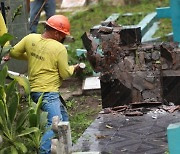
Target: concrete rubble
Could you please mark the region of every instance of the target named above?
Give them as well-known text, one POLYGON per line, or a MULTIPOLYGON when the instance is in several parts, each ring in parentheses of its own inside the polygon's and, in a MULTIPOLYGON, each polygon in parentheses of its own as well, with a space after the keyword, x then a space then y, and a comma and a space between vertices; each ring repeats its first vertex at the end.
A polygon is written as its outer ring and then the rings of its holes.
MULTIPOLYGON (((180 72, 180 50, 176 43, 151 43, 145 44, 141 43, 141 31, 140 27, 132 28, 124 28, 118 25, 114 22, 102 22, 100 26, 94 27, 89 31, 91 33, 85 32, 82 37, 83 44, 87 51, 87 57, 94 71, 101 73, 100 79, 101 83, 101 88, 102 102, 103 108, 119 106, 126 105, 132 105, 137 107, 143 105, 143 106, 150 105, 160 105, 164 103, 174 102, 176 106, 180 101, 180 97, 178 94, 178 88, 180 84, 179 80, 180 72)), ((141 114, 139 113, 133 113, 136 114, 141 114)))

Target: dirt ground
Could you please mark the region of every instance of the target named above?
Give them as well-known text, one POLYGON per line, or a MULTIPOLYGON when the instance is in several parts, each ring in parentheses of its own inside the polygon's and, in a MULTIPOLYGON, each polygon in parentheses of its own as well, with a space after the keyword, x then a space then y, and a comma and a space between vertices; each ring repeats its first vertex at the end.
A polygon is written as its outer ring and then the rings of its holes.
POLYGON ((89 115, 89 119, 94 120, 97 116, 99 112, 102 108, 102 102, 101 97, 100 90, 82 91, 83 81, 77 78, 71 78, 69 79, 64 81, 61 87, 60 88, 60 92, 62 96, 66 103, 67 107, 67 108, 71 108, 67 111, 71 112, 68 114, 76 114, 74 113, 93 111, 92 114, 89 115), (71 101, 74 104, 70 104, 71 101))
POLYGON ((71 129, 71 134, 73 143, 76 143, 79 138, 84 132, 98 116, 99 113, 102 109, 102 102, 100 92, 100 90, 96 91, 92 90, 93 91, 82 91, 82 89, 83 81, 76 78, 71 78, 63 82, 63 84, 60 88, 60 91, 61 95, 65 101, 68 112, 71 129))

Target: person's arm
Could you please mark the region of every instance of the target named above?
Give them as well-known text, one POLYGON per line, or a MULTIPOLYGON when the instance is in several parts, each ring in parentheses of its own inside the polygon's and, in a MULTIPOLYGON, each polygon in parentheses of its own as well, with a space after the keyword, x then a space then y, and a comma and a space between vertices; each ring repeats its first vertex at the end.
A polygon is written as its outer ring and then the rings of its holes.
MULTIPOLYGON (((8 32, 7 29, 4 19, 1 12, 0 13, 0 36, 1 36, 6 33, 8 32)), ((9 45, 10 43, 8 42, 10 41, 6 42, 5 46, 9 45)))
POLYGON ((10 56, 16 59, 23 60, 28 60, 28 58, 26 52, 25 45, 26 37, 24 38, 12 48, 10 52, 10 56))
POLYGON ((73 75, 74 72, 77 66, 75 65, 69 66, 68 63, 68 58, 67 51, 65 48, 59 53, 58 58, 58 66, 60 77, 63 79, 65 79, 73 75))
POLYGON ((2 15, 0 12, 0 36, 1 36, 5 33, 7 33, 7 29, 2 15))

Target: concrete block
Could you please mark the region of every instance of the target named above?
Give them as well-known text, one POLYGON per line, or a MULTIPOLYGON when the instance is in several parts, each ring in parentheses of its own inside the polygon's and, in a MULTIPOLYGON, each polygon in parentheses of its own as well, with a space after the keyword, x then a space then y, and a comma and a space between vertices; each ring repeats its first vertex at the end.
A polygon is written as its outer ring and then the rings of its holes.
POLYGON ((82 86, 83 91, 86 90, 91 90, 100 89, 101 88, 100 84, 100 80, 99 77, 89 77, 87 78, 86 78, 83 84, 83 88, 82 86))
POLYGON ((171 154, 180 154, 180 145, 179 147, 180 139, 180 122, 178 123, 170 124, 167 129, 168 142, 169 152, 171 154))
POLYGON ((59 144, 57 146, 57 154, 68 154, 72 153, 72 144, 71 135, 71 131, 69 122, 64 121, 60 121, 58 125, 59 142, 59 144))
POLYGON ((81 7, 85 5, 86 5, 86 0, 63 0, 61 6, 61 8, 68 8, 77 7, 81 7))

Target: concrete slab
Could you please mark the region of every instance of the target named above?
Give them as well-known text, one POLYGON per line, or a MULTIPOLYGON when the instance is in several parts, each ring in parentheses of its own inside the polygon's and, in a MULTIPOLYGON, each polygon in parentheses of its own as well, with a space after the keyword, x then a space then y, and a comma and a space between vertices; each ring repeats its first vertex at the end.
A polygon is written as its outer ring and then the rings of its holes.
POLYGON ((85 90, 94 90, 95 89, 96 90, 101 88, 100 81, 99 77, 87 77, 84 81, 82 89, 85 90))
POLYGON ((99 116, 84 133, 81 137, 73 147, 74 152, 78 151, 78 152, 82 151, 83 152, 98 151, 103 154, 157 154, 164 153, 168 151, 167 138, 167 133, 166 133, 168 125, 171 123, 179 122, 180 116, 180 112, 175 112, 172 114, 165 112, 162 113, 158 112, 149 112, 141 116, 129 117, 119 114, 112 114, 114 113, 106 114, 99 114, 99 116), (153 117, 156 116, 156 118, 153 117))
POLYGON ((85 5, 86 5, 86 0, 63 0, 61 6, 61 8, 66 8, 77 7, 81 7, 85 5))

